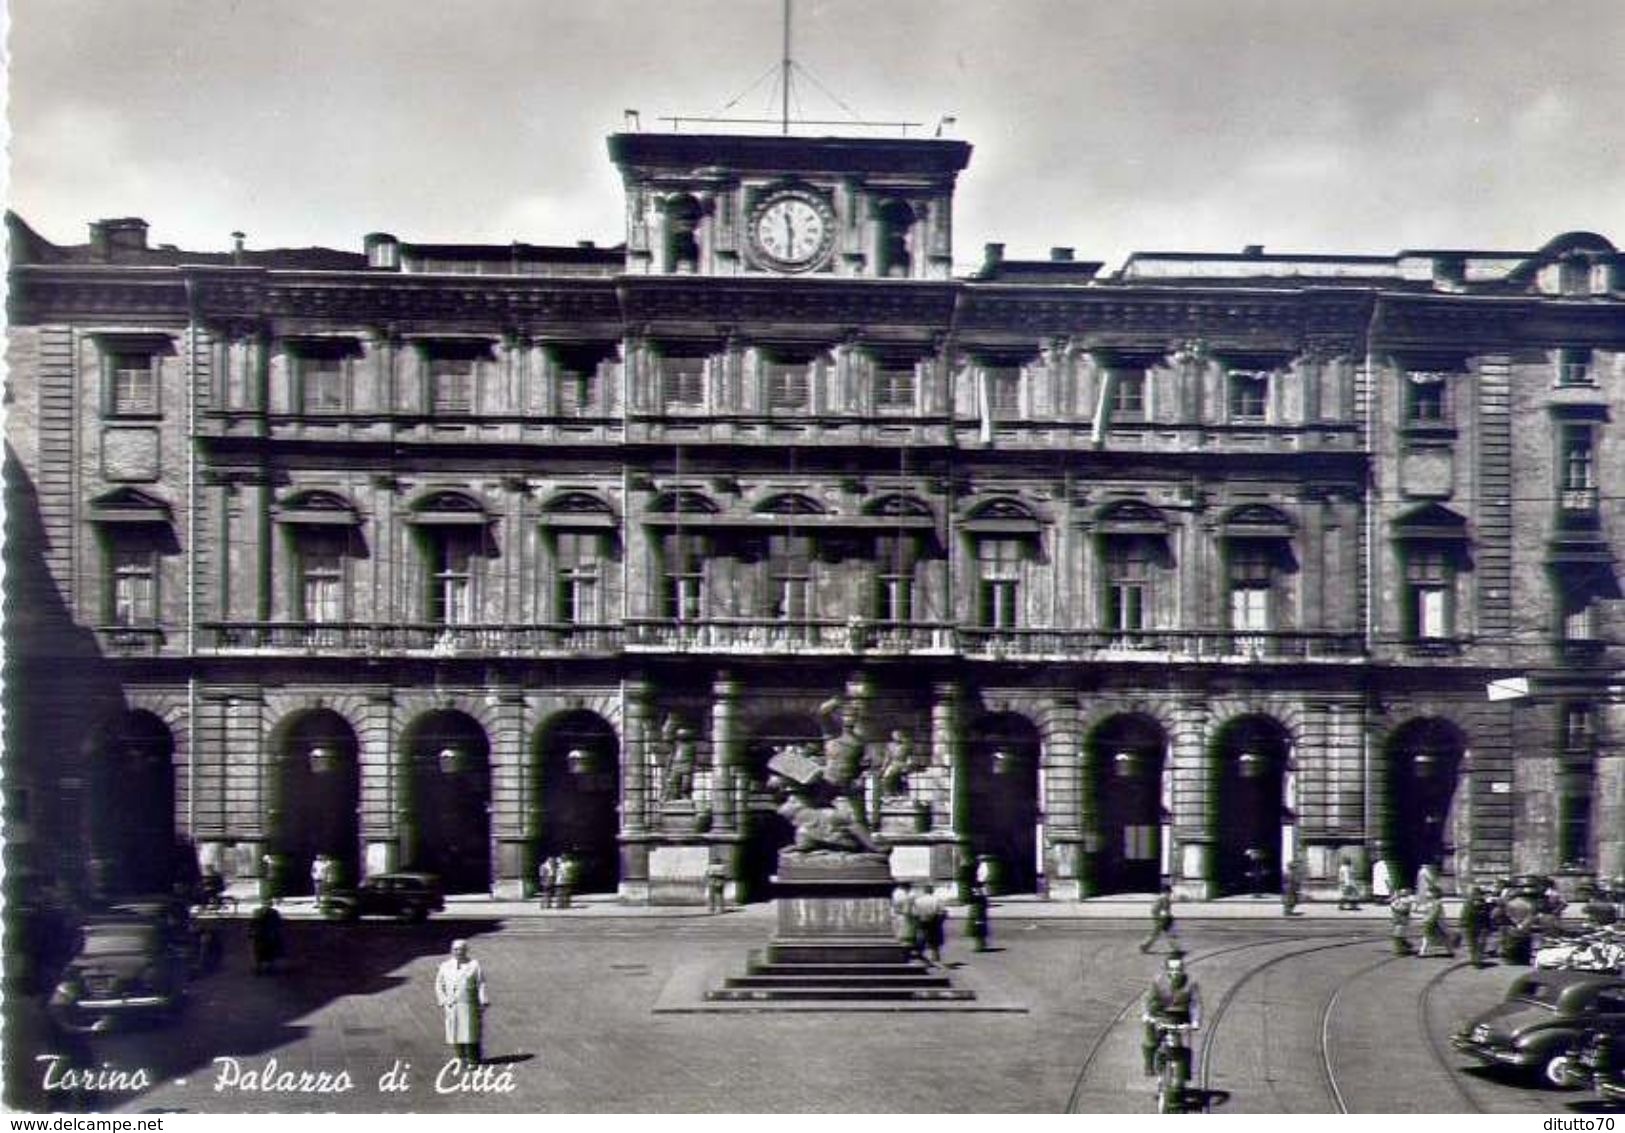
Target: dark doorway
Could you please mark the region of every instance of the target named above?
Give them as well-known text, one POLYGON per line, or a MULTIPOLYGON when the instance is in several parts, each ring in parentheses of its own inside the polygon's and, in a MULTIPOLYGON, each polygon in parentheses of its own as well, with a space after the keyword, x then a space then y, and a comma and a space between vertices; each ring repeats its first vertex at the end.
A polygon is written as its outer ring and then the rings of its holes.
POLYGON ((1040 737, 1032 722, 1012 712, 984 716, 973 726, 967 759, 965 814, 972 856, 987 854, 995 858, 999 891, 1007 893, 1031 893, 1037 889, 1038 774, 1041 751, 1040 737))
POLYGON ((169 892, 176 877, 175 783, 173 766, 174 742, 169 728, 154 713, 134 710, 121 717, 104 735, 96 761, 91 800, 91 859, 88 864, 93 892, 108 898, 169 892))
POLYGON ((1279 891, 1285 775, 1291 752, 1289 735, 1277 721, 1262 715, 1243 716, 1227 724, 1219 733, 1214 752, 1213 828, 1218 838, 1214 850, 1214 879, 1220 895, 1279 891))
POLYGON ((272 748, 276 762, 273 797, 269 815, 270 848, 275 864, 277 890, 284 895, 312 893, 311 867, 317 855, 325 854, 337 860, 340 884, 354 884, 359 875, 359 775, 357 739, 346 719, 330 709, 316 709, 287 718, 273 733, 272 748))
POLYGON ((1409 721, 1394 732, 1387 746, 1386 784, 1388 805, 1385 838, 1396 874, 1395 885, 1410 886, 1418 868, 1425 863, 1443 867, 1447 855, 1448 817, 1465 748, 1463 736, 1452 724, 1434 717, 1409 721))
POLYGON ((1096 819, 1100 839, 1095 861, 1095 874, 1099 893, 1157 891, 1161 880, 1163 811, 1161 803, 1161 780, 1165 759, 1166 737, 1156 721, 1139 715, 1118 715, 1106 720, 1095 731, 1088 747, 1095 789, 1096 819))
POLYGON ((554 718, 541 731, 538 746, 540 816, 537 860, 571 854, 580 865, 578 892, 617 892, 620 878, 619 831, 619 776, 618 739, 611 725, 595 712, 577 709, 554 718))
POLYGON ((408 817, 403 829, 403 859, 407 867, 438 875, 446 892, 479 893, 491 890, 490 791, 489 743, 483 728, 471 716, 456 710, 437 710, 421 716, 406 728, 401 744, 408 763, 403 807, 408 817))
POLYGON ((816 721, 807 716, 787 714, 769 718, 754 731, 746 751, 750 783, 749 797, 741 820, 745 837, 738 878, 743 901, 759 901, 771 898, 771 878, 777 871, 778 852, 794 842, 794 826, 777 812, 782 800, 780 794, 769 786, 768 761, 781 749, 794 745, 803 746, 816 753, 822 753, 824 736, 816 721))

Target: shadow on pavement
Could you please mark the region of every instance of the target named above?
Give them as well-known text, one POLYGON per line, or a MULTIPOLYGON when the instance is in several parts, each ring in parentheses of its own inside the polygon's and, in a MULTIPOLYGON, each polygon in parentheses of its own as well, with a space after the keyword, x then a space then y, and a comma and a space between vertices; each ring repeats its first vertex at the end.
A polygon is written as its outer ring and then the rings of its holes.
MULTIPOLYGON (((438 919, 417 926, 367 921, 352 925, 290 918, 284 921, 285 959, 279 972, 257 976, 251 973, 246 917, 227 930, 225 959, 219 971, 191 983, 188 1005, 178 1025, 129 1025, 105 1034, 72 1037, 53 1027, 44 1010, 49 991, 15 999, 8 995, 4 1008, 5 1104, 24 1112, 97 1111, 135 1103, 147 1089, 170 1080, 215 1072, 214 1058, 255 1059, 299 1039, 311 1030, 297 1021, 342 997, 375 994, 402 985, 406 978, 396 973, 418 959, 447 955, 452 939, 473 938, 500 930, 502 921, 438 919), (145 1086, 133 1080, 136 1070, 145 1072, 145 1086), (119 1080, 110 1079, 108 1065, 122 1073, 119 1080), (58 1055, 54 1064, 39 1058, 58 1055)), ((425 987, 425 1010, 432 1010, 432 991, 425 987)), ((533 1055, 507 1056, 516 1062, 533 1055)))

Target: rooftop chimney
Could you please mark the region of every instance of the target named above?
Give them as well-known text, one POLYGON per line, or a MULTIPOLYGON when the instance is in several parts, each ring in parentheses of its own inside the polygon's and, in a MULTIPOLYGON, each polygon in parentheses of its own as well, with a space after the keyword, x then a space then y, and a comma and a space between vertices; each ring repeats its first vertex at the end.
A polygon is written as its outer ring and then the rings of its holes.
POLYGON ((984 260, 982 271, 984 275, 994 274, 1003 262, 1005 249, 1005 243, 985 243, 984 252, 984 260))
POLYGON ((90 244, 93 258, 105 260, 116 258, 120 253, 145 251, 147 247, 147 236, 148 224, 141 218, 129 217, 106 219, 90 223, 90 244))
POLYGON ((233 243, 233 259, 235 264, 240 264, 245 250, 246 234, 240 231, 232 231, 231 236, 233 243))
POLYGON ((1264 255, 1264 245, 1260 244, 1251 244, 1244 247, 1243 252, 1244 256, 1256 258, 1264 255))
POLYGON ((1063 246, 1055 246, 1050 249, 1050 258, 1052 262, 1062 263, 1074 261, 1074 248, 1063 246))

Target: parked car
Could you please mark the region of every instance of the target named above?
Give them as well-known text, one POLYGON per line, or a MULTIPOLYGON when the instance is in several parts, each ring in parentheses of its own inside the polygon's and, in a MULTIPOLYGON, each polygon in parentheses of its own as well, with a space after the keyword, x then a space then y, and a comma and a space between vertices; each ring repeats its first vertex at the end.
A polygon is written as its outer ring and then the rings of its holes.
POLYGON ((1488 1065, 1500 1066, 1543 1078, 1550 1085, 1563 1088, 1572 1086, 1567 1076, 1568 1063, 1592 1029, 1625 1022, 1625 977, 1579 971, 1541 971, 1518 978, 1511 986, 1504 1001, 1474 1019, 1452 1037, 1453 1046, 1488 1065))
POLYGON ((168 1020, 178 1014, 184 1005, 189 971, 187 957, 174 947, 170 932, 163 921, 126 912, 91 918, 81 927, 78 948, 63 971, 46 1007, 52 1020, 65 1030, 77 1033, 99 1032, 111 1028, 116 1021, 138 1018, 168 1020))
POLYGON ((1625 1103, 1625 1024, 1617 1023, 1611 1027, 1600 1027, 1590 1032, 1566 1067, 1570 1084, 1578 1088, 1591 1087, 1603 1101, 1616 1104, 1625 1103))
POLYGON ((158 924, 164 933, 168 948, 184 964, 189 975, 194 978, 208 974, 219 967, 224 950, 219 917, 214 915, 196 916, 183 900, 153 897, 120 902, 111 906, 109 913, 140 918, 158 924))
POLYGON ((383 916, 396 917, 404 921, 423 921, 433 912, 444 910, 444 899, 438 878, 430 874, 414 872, 393 872, 372 875, 356 887, 336 889, 321 898, 320 907, 323 915, 335 920, 354 920, 364 916, 383 916))

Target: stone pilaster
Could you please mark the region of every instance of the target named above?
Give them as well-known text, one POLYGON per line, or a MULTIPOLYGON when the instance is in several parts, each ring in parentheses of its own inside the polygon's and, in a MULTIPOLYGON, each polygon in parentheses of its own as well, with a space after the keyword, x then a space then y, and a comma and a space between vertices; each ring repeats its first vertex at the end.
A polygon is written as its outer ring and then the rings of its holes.
POLYGON ((1186 700, 1176 705, 1171 764, 1166 772, 1172 795, 1174 857, 1172 865, 1173 882, 1179 896, 1194 899, 1210 899, 1215 891, 1214 856, 1215 831, 1212 825, 1212 781, 1211 755, 1208 749, 1208 710, 1204 701, 1186 700))
POLYGON ((722 834, 735 834, 739 830, 741 819, 735 771, 743 766, 743 746, 739 728, 739 699, 742 684, 726 671, 718 674, 713 684, 712 744, 713 782, 716 788, 713 803, 713 831, 722 834))

